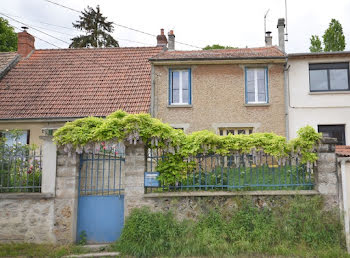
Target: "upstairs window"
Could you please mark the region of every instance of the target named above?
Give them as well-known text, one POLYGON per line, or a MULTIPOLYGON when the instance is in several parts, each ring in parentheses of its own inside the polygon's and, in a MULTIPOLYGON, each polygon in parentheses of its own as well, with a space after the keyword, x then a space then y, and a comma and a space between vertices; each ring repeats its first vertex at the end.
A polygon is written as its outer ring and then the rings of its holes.
POLYGON ((189 69, 170 69, 169 72, 169 105, 190 105, 191 103, 191 70, 189 69))
POLYGON ((251 104, 268 103, 268 87, 267 72, 267 68, 246 68, 245 73, 246 102, 247 104, 251 104))
POLYGON ((309 72, 310 90, 311 92, 324 91, 334 91, 349 90, 349 63, 323 63, 321 64, 309 64, 309 72))

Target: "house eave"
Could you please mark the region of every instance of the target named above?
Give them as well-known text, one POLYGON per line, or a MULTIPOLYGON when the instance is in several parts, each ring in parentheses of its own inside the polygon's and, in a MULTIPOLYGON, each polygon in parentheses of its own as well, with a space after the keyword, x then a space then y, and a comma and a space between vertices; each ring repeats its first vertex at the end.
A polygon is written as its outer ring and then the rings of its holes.
POLYGON ((286 61, 286 57, 256 57, 252 58, 204 58, 206 59, 200 58, 193 58, 171 59, 150 59, 150 62, 154 65, 165 65, 184 64, 188 65, 205 64, 250 64, 255 63, 253 64, 264 63, 285 63, 286 61))

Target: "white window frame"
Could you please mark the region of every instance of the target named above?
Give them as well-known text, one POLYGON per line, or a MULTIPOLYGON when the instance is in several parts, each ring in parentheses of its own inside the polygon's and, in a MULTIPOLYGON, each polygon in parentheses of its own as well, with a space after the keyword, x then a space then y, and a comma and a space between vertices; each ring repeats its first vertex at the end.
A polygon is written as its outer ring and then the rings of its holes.
POLYGON ((267 68, 251 68, 247 67, 245 71, 245 86, 246 100, 246 104, 265 104, 269 103, 268 92, 268 72, 267 68), (262 70, 264 71, 265 79, 265 95, 266 101, 258 101, 258 81, 257 74, 258 70, 262 70), (248 70, 252 71, 253 69, 254 73, 254 92, 255 100, 253 101, 249 101, 248 98, 248 89, 247 82, 248 84, 247 77, 248 70))
POLYGON ((178 103, 174 103, 172 100, 173 94, 173 81, 172 77, 171 77, 170 81, 169 94, 169 105, 191 105, 191 70, 189 69, 170 69, 170 75, 168 76, 172 76, 173 71, 174 72, 179 72, 179 101, 178 103), (189 94, 188 98, 188 102, 183 102, 183 82, 182 80, 183 76, 183 72, 187 72, 189 77, 188 80, 188 94, 189 94))

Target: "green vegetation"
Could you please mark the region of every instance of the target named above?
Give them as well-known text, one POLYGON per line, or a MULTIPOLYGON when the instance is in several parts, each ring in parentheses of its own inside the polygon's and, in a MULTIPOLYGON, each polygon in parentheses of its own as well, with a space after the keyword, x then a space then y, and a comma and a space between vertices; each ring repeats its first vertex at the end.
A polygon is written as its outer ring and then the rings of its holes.
POLYGON ((235 49, 236 47, 227 46, 223 46, 218 44, 214 44, 212 45, 208 45, 202 49, 205 50, 220 49, 235 49))
POLYGON ((323 36, 324 49, 322 49, 322 43, 318 35, 313 35, 310 39, 311 46, 310 47, 310 52, 321 52, 344 51, 346 43, 345 42, 345 35, 344 37, 342 26, 338 20, 334 19, 332 19, 327 30, 325 32, 323 36))
POLYGON ((17 35, 15 32, 13 27, 9 25, 8 21, 5 19, 1 17, 0 18, 0 52, 13 52, 17 51, 17 35))
POLYGON ((90 250, 84 248, 80 246, 68 245, 61 246, 57 245, 47 244, 20 243, 2 244, 0 243, 0 257, 60 257, 72 254, 90 253, 90 250))
POLYGON ((311 126, 307 126, 298 130, 298 137, 287 143, 286 138, 272 133, 254 133, 250 135, 235 135, 221 136, 217 135, 213 132, 205 130, 186 135, 180 130, 173 129, 170 125, 162 123, 160 120, 153 118, 148 114, 128 114, 122 111, 116 111, 104 119, 93 117, 82 118, 66 124, 55 132, 54 137, 56 142, 60 145, 65 145, 67 151, 72 151, 74 147, 77 152, 85 151, 93 149, 98 142, 114 142, 127 140, 130 144, 140 141, 145 143, 148 148, 160 148, 164 150, 167 156, 163 161, 159 163, 157 169, 160 173, 159 179, 168 184, 173 183, 174 178, 184 178, 190 166, 195 164, 186 161, 190 158, 200 154, 212 154, 227 155, 231 153, 249 153, 252 151, 261 151, 278 159, 288 156, 292 152, 302 154, 302 163, 317 161, 317 156, 314 152, 314 145, 321 139, 321 134, 317 133, 311 126))
POLYGON ((217 208, 200 217, 198 221, 177 221, 171 213, 152 212, 146 208, 133 210, 127 219, 120 240, 112 247, 126 255, 130 255, 142 257, 165 256, 208 256, 213 257, 243 255, 274 255, 294 257, 347 257, 339 215, 334 211, 324 211, 322 198, 318 196, 310 198, 296 197, 292 202, 286 202, 281 206, 271 208, 259 208, 250 200, 243 200, 238 208, 232 212, 221 212, 217 208))

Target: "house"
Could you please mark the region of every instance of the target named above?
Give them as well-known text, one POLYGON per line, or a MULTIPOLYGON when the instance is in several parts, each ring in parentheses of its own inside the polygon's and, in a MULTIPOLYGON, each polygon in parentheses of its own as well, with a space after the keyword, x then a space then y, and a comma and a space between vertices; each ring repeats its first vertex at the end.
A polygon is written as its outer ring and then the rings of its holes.
POLYGON ((338 138, 338 145, 350 144, 350 95, 349 72, 350 52, 343 52, 313 53, 296 53, 288 55, 288 72, 287 76, 289 96, 288 110, 289 116, 289 130, 291 138, 295 137, 298 129, 306 125, 311 125, 325 136, 338 138))
POLYGON ((151 66, 148 59, 163 51, 163 45, 151 47, 117 48, 51 49, 35 50, 34 45, 34 37, 25 31, 18 33, 18 53, 22 59, 0 80, 0 131, 5 132, 10 129, 22 130, 22 140, 28 143, 41 144, 39 136, 43 135, 43 130, 51 134, 53 129, 62 126, 65 122, 88 116, 103 117, 119 109, 132 113, 149 112, 151 93, 151 66))
POLYGON ((161 52, 150 60, 152 64, 152 91, 151 112, 153 116, 187 133, 205 129, 213 131, 220 135, 235 134, 249 134, 253 132, 274 132, 280 135, 285 135, 286 116, 284 81, 284 68, 286 60, 284 50, 284 19, 280 19, 278 25, 280 47, 272 46, 271 32, 266 32, 266 46, 257 48, 226 49, 216 50, 182 51, 175 51, 175 36, 172 30, 168 35, 168 51, 161 52))

